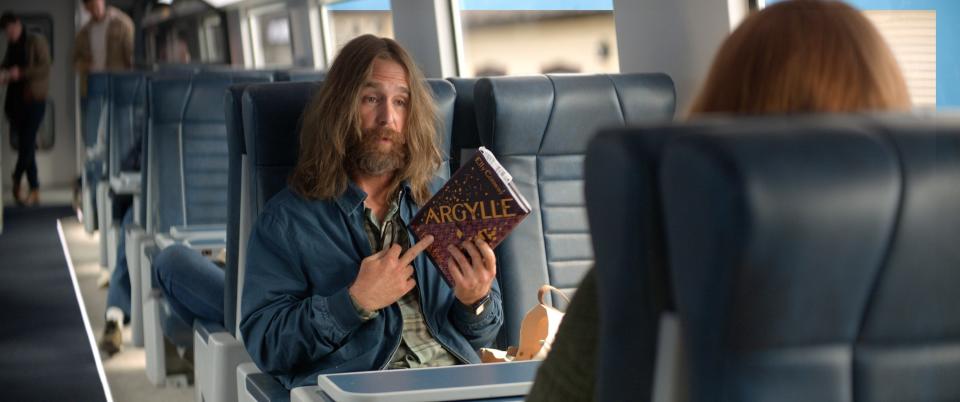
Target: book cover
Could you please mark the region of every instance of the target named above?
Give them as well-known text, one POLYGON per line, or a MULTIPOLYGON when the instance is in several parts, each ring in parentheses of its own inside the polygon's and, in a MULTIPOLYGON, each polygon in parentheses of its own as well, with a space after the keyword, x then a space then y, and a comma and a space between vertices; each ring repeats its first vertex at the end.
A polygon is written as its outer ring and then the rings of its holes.
POLYGON ((488 149, 480 148, 418 212, 409 225, 418 239, 428 235, 434 235, 434 241, 425 251, 439 269, 447 284, 453 287, 453 279, 449 272, 448 262, 451 257, 446 247, 452 244, 458 247, 464 241, 478 237, 483 239, 494 249, 531 211, 530 205, 512 182, 512 178, 488 149))

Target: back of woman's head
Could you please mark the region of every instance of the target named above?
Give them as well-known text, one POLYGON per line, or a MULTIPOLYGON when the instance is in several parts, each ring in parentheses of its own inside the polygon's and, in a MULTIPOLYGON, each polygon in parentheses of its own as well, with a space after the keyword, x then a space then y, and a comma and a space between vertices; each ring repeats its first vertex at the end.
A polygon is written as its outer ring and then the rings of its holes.
POLYGON ((791 0, 774 4, 748 17, 726 40, 718 51, 706 81, 690 110, 691 115, 710 113, 754 114, 801 113, 835 113, 880 110, 906 110, 910 108, 910 98, 902 73, 891 51, 872 23, 856 9, 839 1, 823 0, 791 0))

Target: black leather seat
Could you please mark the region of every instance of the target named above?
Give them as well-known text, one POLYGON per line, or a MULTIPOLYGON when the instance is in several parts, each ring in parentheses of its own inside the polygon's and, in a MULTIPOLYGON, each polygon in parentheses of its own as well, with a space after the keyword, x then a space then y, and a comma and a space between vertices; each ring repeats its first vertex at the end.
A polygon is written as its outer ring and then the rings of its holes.
POLYGON ((462 158, 469 158, 472 151, 481 146, 474 103, 474 89, 478 78, 466 78, 452 77, 446 79, 454 85, 456 93, 454 108, 453 126, 450 149, 451 173, 460 168, 462 158))
MULTIPOLYGON (((583 164, 587 143, 599 128, 673 119, 675 95, 672 79, 663 74, 624 74, 620 75, 571 75, 485 78, 478 81, 474 93, 477 121, 481 142, 492 151, 513 177, 518 189, 534 207, 529 217, 496 248, 498 263, 498 277, 503 296, 505 323, 498 340, 501 347, 517 344, 521 320, 526 312, 537 303, 537 289, 545 283, 571 294, 593 261, 583 195, 583 164)), ((562 307, 557 298, 552 304, 562 307)))
MULTIPOLYGON (((659 174, 669 279, 652 275, 650 260, 636 255, 632 263, 605 263, 607 254, 622 255, 656 246, 637 227, 637 219, 609 220, 594 230, 624 234, 623 242, 597 245, 601 299, 601 320, 621 320, 621 335, 602 333, 597 393, 601 400, 650 399, 657 315, 664 307, 650 289, 671 290, 684 346, 679 385, 692 401, 931 401, 960 400, 960 316, 951 312, 960 302, 960 294, 953 289, 960 280, 960 254, 954 250, 960 238, 960 121, 902 116, 807 117, 724 120, 631 130, 617 135, 620 144, 658 137, 667 139, 661 154, 659 174), (642 380, 625 383, 602 373, 631 372, 642 380), (624 303, 646 306, 647 314, 623 315, 624 303)), ((592 225, 595 210, 620 209, 619 213, 646 213, 645 197, 626 189, 647 186, 642 168, 636 178, 605 179, 601 171, 588 175, 588 189, 620 198, 590 204, 592 225)), ((596 144, 596 159, 628 157, 628 152, 596 144)), ((621 168, 609 163, 608 173, 621 168)))

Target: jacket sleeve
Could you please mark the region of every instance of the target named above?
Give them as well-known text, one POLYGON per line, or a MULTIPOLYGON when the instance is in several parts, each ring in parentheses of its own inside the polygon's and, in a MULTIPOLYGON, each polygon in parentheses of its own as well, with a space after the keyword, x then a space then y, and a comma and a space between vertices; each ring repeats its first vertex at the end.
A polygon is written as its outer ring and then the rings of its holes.
POLYGON ((134 26, 132 20, 124 14, 124 18, 121 19, 123 24, 124 30, 123 40, 121 44, 123 51, 123 59, 127 66, 127 67, 132 69, 134 66, 134 26))
POLYGON ((50 54, 48 42, 42 35, 35 35, 32 40, 31 59, 28 67, 24 69, 22 74, 25 79, 30 80, 48 79, 50 70, 50 54))
POLYGON ((455 327, 471 345, 475 350, 492 345, 503 323, 502 301, 499 286, 495 278, 490 290, 490 302, 479 316, 465 308, 455 299, 451 306, 448 316, 455 327))
POLYGON ((361 326, 362 321, 354 308, 346 288, 340 289, 325 297, 309 293, 309 288, 297 245, 297 236, 285 222, 270 215, 262 215, 250 236, 242 299, 240 329, 248 351, 260 368, 273 375, 289 374, 309 362, 320 360, 341 346, 352 332, 361 326))
POLYGON ((75 38, 72 56, 74 70, 80 74, 87 74, 89 70, 91 57, 90 55, 88 30, 84 26, 77 34, 75 38))

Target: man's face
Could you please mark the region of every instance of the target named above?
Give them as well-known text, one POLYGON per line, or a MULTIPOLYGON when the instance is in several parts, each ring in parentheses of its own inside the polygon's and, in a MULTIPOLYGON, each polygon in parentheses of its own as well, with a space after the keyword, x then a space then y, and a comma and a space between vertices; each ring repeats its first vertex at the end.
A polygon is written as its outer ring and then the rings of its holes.
POLYGON ((105 15, 106 8, 105 4, 105 0, 87 0, 83 3, 85 8, 90 14, 93 19, 98 21, 102 19, 105 15))
POLYGON ((17 42, 22 34, 22 24, 19 22, 14 22, 9 24, 5 27, 4 32, 9 43, 10 42, 17 42))
POLYGON ((378 175, 392 172, 403 167, 407 156, 405 133, 403 131, 408 113, 410 94, 406 71, 398 62, 378 58, 374 61, 371 75, 361 89, 359 110, 361 123, 362 137, 352 153, 355 165, 363 174, 378 175))

